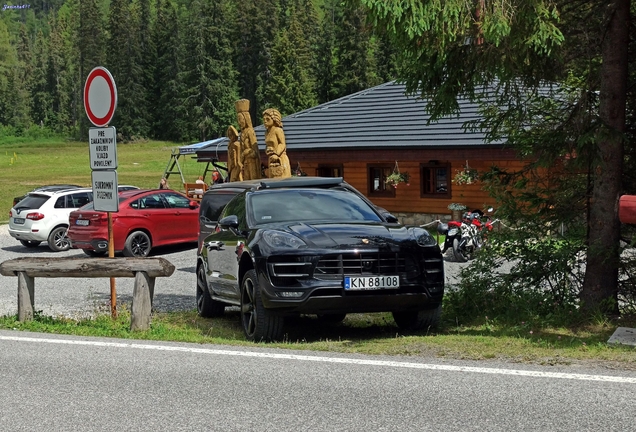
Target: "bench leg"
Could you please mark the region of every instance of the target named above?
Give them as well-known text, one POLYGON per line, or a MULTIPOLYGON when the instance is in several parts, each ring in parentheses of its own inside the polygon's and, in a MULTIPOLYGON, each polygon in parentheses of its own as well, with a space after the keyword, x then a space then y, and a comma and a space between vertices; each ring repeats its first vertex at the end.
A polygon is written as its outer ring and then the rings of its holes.
POLYGON ((144 330, 148 330, 150 326, 152 303, 154 292, 155 278, 150 278, 146 272, 136 272, 133 292, 131 320, 131 331, 144 330))
POLYGON ((34 278, 27 275, 26 272, 18 272, 18 321, 29 321, 33 319, 34 313, 34 278))

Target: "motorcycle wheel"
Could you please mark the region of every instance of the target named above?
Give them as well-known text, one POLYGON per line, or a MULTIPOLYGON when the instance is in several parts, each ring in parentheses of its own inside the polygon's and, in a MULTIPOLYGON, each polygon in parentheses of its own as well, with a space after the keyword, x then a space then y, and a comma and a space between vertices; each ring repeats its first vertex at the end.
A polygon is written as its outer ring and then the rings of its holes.
POLYGON ((456 260, 456 261, 461 262, 467 262, 469 257, 465 250, 465 249, 460 248, 459 243, 460 245, 460 239, 457 238, 453 240, 453 253, 456 260))

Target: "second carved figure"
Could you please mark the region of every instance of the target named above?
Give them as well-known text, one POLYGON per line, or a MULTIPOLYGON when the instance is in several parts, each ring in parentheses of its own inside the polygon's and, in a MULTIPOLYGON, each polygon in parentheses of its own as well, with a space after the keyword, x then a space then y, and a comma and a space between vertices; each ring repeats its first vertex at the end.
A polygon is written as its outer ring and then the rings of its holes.
POLYGON ((284 178, 291 177, 291 171, 290 162, 286 152, 286 144, 281 115, 278 110, 271 108, 263 111, 263 123, 266 129, 265 140, 266 148, 266 152, 268 159, 268 170, 270 178, 284 178))

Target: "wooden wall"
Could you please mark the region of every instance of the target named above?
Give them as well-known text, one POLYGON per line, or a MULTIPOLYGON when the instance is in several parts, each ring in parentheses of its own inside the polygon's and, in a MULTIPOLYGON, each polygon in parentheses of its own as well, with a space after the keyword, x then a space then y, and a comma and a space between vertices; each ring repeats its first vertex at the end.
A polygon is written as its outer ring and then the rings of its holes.
POLYGON ((420 164, 433 160, 451 164, 451 177, 468 162, 470 167, 482 172, 494 165, 504 169, 514 169, 522 167, 522 162, 516 159, 511 151, 499 149, 466 149, 464 150, 434 151, 428 150, 424 151, 402 150, 395 151, 377 150, 314 152, 287 152, 293 169, 299 164, 304 172, 310 175, 316 175, 318 166, 328 164, 343 166, 343 175, 345 180, 368 197, 376 204, 392 212, 424 213, 433 214, 451 214, 448 205, 453 202, 466 204, 469 209, 484 209, 495 203, 481 187, 481 183, 477 182, 470 185, 450 185, 451 198, 421 197, 420 164), (410 186, 401 183, 395 190, 395 197, 380 197, 370 196, 367 176, 368 164, 395 164, 396 159, 401 173, 407 171, 410 175, 410 186))
MULTIPOLYGON (((440 164, 451 163, 450 178, 454 176, 456 171, 464 167, 467 160, 470 167, 484 172, 494 165, 504 169, 519 169, 524 164, 516 158, 513 150, 492 146, 482 146, 478 148, 473 147, 457 148, 424 148, 420 149, 408 148, 379 149, 375 148, 310 150, 300 149, 288 149, 287 153, 290 160, 292 173, 300 163, 301 169, 310 176, 317 175, 318 165, 342 165, 344 179, 372 200, 376 204, 392 212, 439 214, 451 214, 447 207, 451 203, 463 203, 470 209, 484 209, 496 203, 481 188, 480 181, 470 185, 450 185, 451 196, 440 198, 422 197, 420 191, 420 164, 436 159, 440 164), (407 171, 410 175, 410 186, 401 183, 396 190, 396 197, 378 197, 370 196, 368 188, 367 171, 368 164, 386 164, 393 166, 397 160, 401 172, 407 171)), ((217 156, 216 152, 204 152, 197 152, 198 159, 202 161, 217 156)), ((260 159, 266 164, 267 158, 263 150, 260 159)), ((221 160, 226 161, 226 154, 221 154, 221 160)))

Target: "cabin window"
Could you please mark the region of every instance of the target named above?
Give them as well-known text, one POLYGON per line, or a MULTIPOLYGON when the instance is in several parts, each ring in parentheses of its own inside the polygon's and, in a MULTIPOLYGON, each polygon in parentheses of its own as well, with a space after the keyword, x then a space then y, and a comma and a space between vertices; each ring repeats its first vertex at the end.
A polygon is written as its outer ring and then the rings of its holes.
POLYGON ((394 171, 394 165, 368 165, 368 176, 369 184, 368 182, 369 196, 376 196, 395 197, 395 187, 386 184, 386 178, 394 171))
POLYGON ((342 165, 319 165, 316 171, 316 175, 320 177, 343 177, 343 170, 342 165))
POLYGON ((430 161, 429 163, 420 165, 421 191, 422 197, 430 197, 449 198, 451 194, 450 187, 451 183, 450 178, 450 163, 442 163, 435 161, 430 161))

